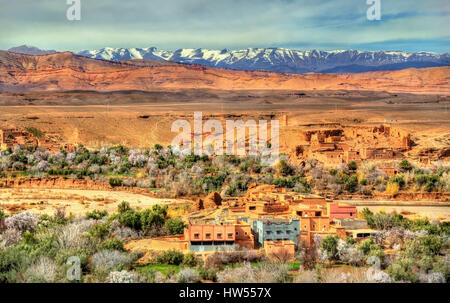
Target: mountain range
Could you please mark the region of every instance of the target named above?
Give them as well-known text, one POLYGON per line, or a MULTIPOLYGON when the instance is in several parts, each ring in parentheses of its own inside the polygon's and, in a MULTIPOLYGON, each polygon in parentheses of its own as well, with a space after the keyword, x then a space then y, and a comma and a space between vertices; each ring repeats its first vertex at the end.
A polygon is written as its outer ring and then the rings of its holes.
MULTIPOLYGON (((324 51, 318 50, 304 51, 281 48, 251 48, 240 50, 214 50, 200 48, 196 49, 160 50, 155 47, 143 48, 114 48, 107 47, 97 50, 84 50, 76 54, 91 58, 112 61, 120 61, 137 59, 144 60, 170 61, 180 63, 198 64, 207 66, 240 70, 257 70, 300 74, 312 72, 321 73, 357 73, 373 71, 389 71, 410 68, 420 68, 444 66, 450 65, 450 53, 440 54, 425 52, 379 51, 344 50, 324 51)), ((54 53, 54 50, 40 50, 34 47, 22 46, 7 50, 13 52, 33 55, 54 53)))
POLYGON ((280 73, 261 71, 248 71, 209 67, 197 64, 182 64, 168 61, 135 59, 133 60, 111 61, 95 59, 67 52, 38 55, 28 55, 4 51, 0 51, 0 91, 20 92, 29 91, 57 91, 86 90, 102 92, 136 90, 143 91, 193 89, 239 90, 354 90, 446 94, 450 93, 450 67, 440 67, 416 69, 412 68, 396 71, 382 71, 352 74, 324 74, 316 73, 304 74, 280 73))

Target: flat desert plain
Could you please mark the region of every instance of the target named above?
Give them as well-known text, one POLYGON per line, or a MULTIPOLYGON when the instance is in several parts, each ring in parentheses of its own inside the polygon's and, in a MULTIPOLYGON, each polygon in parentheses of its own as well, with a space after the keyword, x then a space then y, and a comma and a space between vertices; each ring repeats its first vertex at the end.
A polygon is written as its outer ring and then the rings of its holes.
POLYGON ((441 148, 450 146, 450 97, 442 95, 424 95, 381 92, 343 91, 272 91, 264 90, 238 91, 194 90, 190 89, 147 92, 130 91, 101 93, 95 92, 59 92, 0 93, 0 126, 35 127, 45 132, 59 133, 66 142, 83 144, 91 148, 121 144, 134 147, 150 147, 156 144, 169 145, 176 134, 171 131, 172 123, 178 119, 193 121, 193 113, 200 110, 203 114, 203 119, 220 119, 225 127, 224 120, 273 119, 281 119, 287 115, 288 123, 280 123, 280 146, 282 151, 294 147, 299 139, 298 132, 305 129, 333 126, 333 124, 371 126, 387 123, 404 129, 411 133, 416 148, 441 148))

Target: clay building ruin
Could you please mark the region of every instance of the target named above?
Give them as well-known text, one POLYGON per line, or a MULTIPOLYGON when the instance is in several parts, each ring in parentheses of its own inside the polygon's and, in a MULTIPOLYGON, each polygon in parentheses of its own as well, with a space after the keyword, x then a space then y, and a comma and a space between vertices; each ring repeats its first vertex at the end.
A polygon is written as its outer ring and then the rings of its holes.
POLYGON ((344 126, 325 129, 308 130, 300 132, 300 136, 304 143, 296 147, 295 152, 296 157, 300 159, 307 159, 314 158, 327 165, 336 165, 353 161, 357 162, 363 160, 383 160, 398 159, 403 157, 403 153, 411 149, 412 143, 410 134, 403 130, 386 125, 382 125, 373 127, 353 126, 344 126))

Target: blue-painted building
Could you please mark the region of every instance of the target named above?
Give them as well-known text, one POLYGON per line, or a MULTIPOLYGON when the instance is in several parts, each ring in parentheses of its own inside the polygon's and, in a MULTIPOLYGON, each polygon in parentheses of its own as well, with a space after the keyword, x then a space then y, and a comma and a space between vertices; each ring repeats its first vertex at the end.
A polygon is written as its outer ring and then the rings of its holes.
POLYGON ((259 245, 264 246, 264 241, 275 241, 290 240, 297 244, 300 233, 300 219, 292 219, 270 218, 264 218, 262 219, 254 220, 252 223, 252 227, 255 237, 256 241, 259 245))

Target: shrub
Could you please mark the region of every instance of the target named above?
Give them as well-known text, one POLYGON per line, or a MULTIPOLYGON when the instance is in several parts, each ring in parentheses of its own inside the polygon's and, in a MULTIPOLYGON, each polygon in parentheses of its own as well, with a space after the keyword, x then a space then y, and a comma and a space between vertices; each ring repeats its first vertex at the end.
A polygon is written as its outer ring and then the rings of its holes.
POLYGON ((388 182, 386 188, 386 193, 389 195, 394 196, 398 194, 400 188, 399 183, 393 182, 388 182))
POLYGON ((131 210, 131 208, 129 202, 123 201, 118 205, 118 210, 119 214, 123 213, 127 211, 131 210))
POLYGON ((202 267, 199 271, 199 273, 201 277, 203 280, 207 280, 215 282, 217 281, 217 274, 218 270, 215 268, 204 268, 202 267))
POLYGON ((140 213, 134 210, 128 210, 123 212, 119 213, 118 220, 121 224, 127 227, 137 230, 141 230, 142 228, 141 217, 140 213))
POLYGON ((393 263, 387 268, 387 272, 392 279, 396 281, 401 281, 418 282, 418 278, 417 276, 413 271, 414 261, 408 258, 399 258, 398 260, 393 263))
POLYGON ((89 235, 94 238, 104 239, 104 238, 108 236, 110 232, 109 225, 108 223, 95 223, 92 227, 89 232, 89 235))
POLYGON ((103 242, 100 244, 100 248, 106 250, 110 250, 125 251, 123 242, 121 240, 114 238, 110 239, 108 239, 103 242))
POLYGON ((7 249, 0 250, 0 283, 13 283, 18 282, 19 277, 21 271, 27 267, 31 262, 31 260, 26 251, 16 245, 5 248, 7 249))
POLYGON ((40 221, 39 216, 33 214, 27 211, 27 212, 20 213, 6 218, 5 221, 6 227, 12 229, 16 229, 23 232, 26 231, 34 231, 40 221))
POLYGON ((110 272, 106 280, 110 283, 137 283, 139 279, 138 275, 135 273, 124 270, 120 271, 114 271, 110 272))
POLYGON ((354 243, 349 244, 349 243, 340 239, 338 241, 337 250, 337 254, 340 260, 349 264, 353 265, 357 265, 361 264, 364 258, 364 255, 362 251, 357 248, 354 244, 354 243))
POLYGON ((241 266, 231 268, 227 268, 222 271, 217 273, 217 281, 220 283, 278 283, 289 282, 290 280, 288 273, 289 268, 286 264, 272 263, 264 263, 257 267, 252 266, 246 262, 241 266))
POLYGON ((287 163, 288 162, 284 160, 280 160, 277 165, 277 168, 279 172, 282 176, 290 176, 294 174, 295 173, 295 169, 287 163))
POLYGON ((106 210, 95 210, 91 212, 87 212, 85 218, 88 219, 99 220, 107 216, 108 214, 106 210))
POLYGON ((354 175, 344 179, 344 187, 346 191, 351 192, 351 193, 355 191, 358 185, 358 179, 356 175, 354 175))
POLYGON ((337 247, 339 239, 339 237, 337 236, 331 235, 327 235, 326 237, 322 239, 322 249, 326 251, 329 260, 336 260, 337 258, 337 247))
POLYGON ((110 178, 109 180, 109 184, 113 187, 117 187, 122 186, 122 179, 118 178, 110 178))
POLYGON ((22 234, 19 230, 15 229, 7 229, 1 234, 0 235, 0 249, 16 244, 20 242, 22 238, 22 234))
POLYGON ((128 254, 115 250, 103 250, 93 255, 92 260, 92 265, 95 270, 100 269, 105 269, 110 270, 115 269, 122 270, 129 266, 132 262, 132 258, 128 254))
POLYGON ((199 264, 199 260, 197 258, 194 253, 190 252, 185 255, 184 254, 184 259, 182 264, 187 266, 194 267, 198 265, 199 264))
POLYGON ((198 272, 195 270, 191 268, 183 268, 185 269, 181 269, 179 273, 176 276, 177 279, 179 283, 196 283, 200 281, 200 277, 198 272))
POLYGON ((184 256, 182 252, 178 250, 172 249, 168 250, 161 253, 156 257, 156 261, 157 263, 175 265, 180 265, 184 260, 184 256))
POLYGON ((352 161, 348 163, 348 169, 354 171, 358 170, 357 169, 357 165, 355 161, 352 161))
POLYGON ((47 257, 41 257, 25 271, 24 278, 25 282, 30 283, 34 283, 38 282, 49 283, 56 281, 59 268, 55 261, 47 257))
POLYGON ((399 168, 401 172, 406 172, 412 170, 413 166, 412 168, 412 165, 405 159, 403 160, 399 163, 399 168))
POLYGON ((184 229, 186 226, 184 222, 179 218, 170 218, 165 222, 165 226, 171 235, 183 234, 184 233, 184 229))
POLYGON ((91 242, 89 240, 85 235, 86 232, 88 232, 92 225, 91 221, 84 220, 79 222, 74 222, 64 226, 56 233, 56 246, 60 249, 79 249, 88 247, 91 242))

